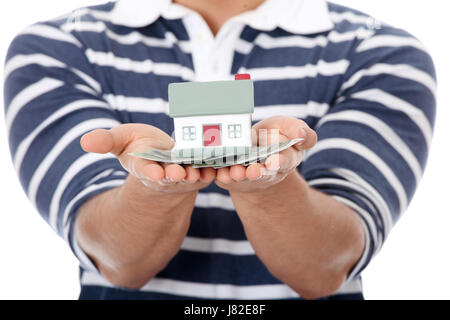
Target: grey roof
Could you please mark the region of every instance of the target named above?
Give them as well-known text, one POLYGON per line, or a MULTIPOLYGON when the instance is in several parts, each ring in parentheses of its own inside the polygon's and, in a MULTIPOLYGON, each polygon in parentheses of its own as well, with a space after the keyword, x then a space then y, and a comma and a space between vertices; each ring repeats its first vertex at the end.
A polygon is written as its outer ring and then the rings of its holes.
POLYGON ((253 83, 251 80, 232 80, 230 81, 196 82, 189 82, 173 83, 169 84, 168 92, 169 98, 169 115, 172 117, 183 117, 209 115, 253 113, 254 106, 253 83))

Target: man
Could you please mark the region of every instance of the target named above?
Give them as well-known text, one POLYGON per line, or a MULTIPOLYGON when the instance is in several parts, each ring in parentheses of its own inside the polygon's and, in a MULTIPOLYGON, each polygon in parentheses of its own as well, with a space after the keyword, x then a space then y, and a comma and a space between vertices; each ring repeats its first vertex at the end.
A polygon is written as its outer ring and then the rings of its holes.
POLYGON ((51 226, 67 241, 81 262, 81 299, 148 298, 152 299, 187 298, 269 299, 304 298, 362 298, 360 274, 380 248, 393 225, 409 203, 423 171, 430 144, 435 114, 435 75, 432 61, 420 43, 406 32, 382 24, 360 12, 318 0, 190 0, 170 1, 120 0, 114 3, 87 8, 62 18, 33 25, 17 36, 10 47, 5 68, 5 98, 7 127, 14 163, 28 197, 51 226), (223 80, 243 71, 251 74, 255 89, 255 129, 278 129, 282 139, 305 138, 304 142, 280 153, 278 162, 272 157, 265 163, 212 170, 152 162, 131 157, 127 153, 152 148, 171 149, 173 122, 167 115, 167 87, 170 82, 223 80))

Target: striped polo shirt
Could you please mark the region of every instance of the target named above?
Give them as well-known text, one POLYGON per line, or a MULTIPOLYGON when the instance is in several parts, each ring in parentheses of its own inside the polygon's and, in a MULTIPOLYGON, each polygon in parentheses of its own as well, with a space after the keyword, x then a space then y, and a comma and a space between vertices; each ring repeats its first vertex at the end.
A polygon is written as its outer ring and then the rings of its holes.
POLYGON ((81 299, 88 299, 183 299, 299 299, 299 295, 272 275, 258 258, 247 239, 228 192, 212 184, 198 193, 188 233, 178 253, 163 270, 140 289, 132 290, 116 287, 105 279, 77 244, 74 223, 80 205, 97 194, 122 185, 128 174, 113 155, 84 153, 79 142, 83 134, 97 128, 109 128, 125 123, 144 123, 158 127, 170 135, 173 131, 173 121, 168 115, 168 84, 173 82, 227 80, 237 73, 250 73, 254 83, 255 110, 253 117, 254 123, 276 114, 302 119, 318 133, 318 144, 308 152, 298 170, 310 185, 352 208, 363 221, 366 238, 364 252, 341 288, 327 299, 362 298, 361 272, 380 249, 390 230, 408 206, 423 172, 429 150, 435 117, 436 91, 435 71, 431 58, 422 44, 407 32, 385 24, 361 12, 320 0, 268 0, 256 9, 239 15, 226 22, 215 37, 198 13, 167 0, 120 0, 102 5, 78 9, 64 16, 31 25, 17 35, 10 46, 5 64, 5 119, 13 162, 28 197, 42 217, 68 244, 80 262, 81 299))

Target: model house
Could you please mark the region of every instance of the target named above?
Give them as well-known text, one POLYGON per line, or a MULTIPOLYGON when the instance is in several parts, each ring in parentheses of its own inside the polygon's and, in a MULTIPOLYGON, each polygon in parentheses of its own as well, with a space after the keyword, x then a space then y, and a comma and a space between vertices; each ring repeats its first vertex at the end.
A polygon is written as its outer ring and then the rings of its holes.
POLYGON ((168 91, 169 99, 169 114, 174 120, 175 139, 176 143, 173 151, 177 152, 195 150, 207 150, 216 152, 233 149, 238 153, 242 153, 252 145, 251 136, 251 118, 254 108, 253 83, 248 74, 236 74, 235 80, 227 81, 170 83, 168 91))

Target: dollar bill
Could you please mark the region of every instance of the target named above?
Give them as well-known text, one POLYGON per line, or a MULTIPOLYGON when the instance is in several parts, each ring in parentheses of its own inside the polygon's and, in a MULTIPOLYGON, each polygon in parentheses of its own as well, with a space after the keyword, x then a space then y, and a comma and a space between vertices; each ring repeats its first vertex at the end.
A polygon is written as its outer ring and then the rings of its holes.
POLYGON ((246 148, 245 151, 234 149, 216 149, 214 153, 208 152, 203 152, 207 149, 199 149, 186 152, 186 149, 182 153, 171 150, 150 149, 150 150, 143 152, 137 152, 129 153, 129 155, 136 157, 163 163, 190 164, 196 168, 200 168, 211 167, 216 169, 237 164, 247 165, 258 162, 264 162, 270 155, 278 153, 286 149, 303 140, 301 137, 297 139, 283 141, 279 143, 266 146, 255 146, 250 148, 246 148))

